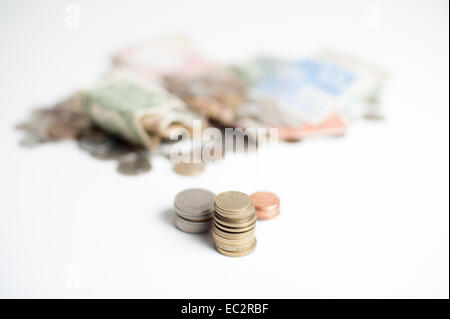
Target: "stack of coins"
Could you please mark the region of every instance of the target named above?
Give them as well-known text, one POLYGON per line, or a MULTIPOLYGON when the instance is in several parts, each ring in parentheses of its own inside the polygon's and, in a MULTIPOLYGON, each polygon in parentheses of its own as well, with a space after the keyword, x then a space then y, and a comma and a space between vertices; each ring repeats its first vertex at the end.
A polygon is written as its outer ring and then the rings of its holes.
POLYGON ((229 191, 217 195, 214 202, 214 212, 213 235, 215 242, 216 249, 221 253, 227 256, 237 257, 247 255, 254 251, 256 244, 255 232, 256 218, 255 210, 252 199, 247 195, 243 193, 235 191, 229 191))
POLYGON ((257 192, 251 195, 256 210, 257 218, 261 220, 266 219, 270 219, 275 217, 279 214, 280 210, 280 202, 278 196, 272 193, 268 192, 257 192))
POLYGON ((187 189, 177 194, 174 200, 174 205, 176 214, 175 223, 176 227, 183 231, 191 233, 202 233, 211 230, 214 207, 215 194, 209 191, 201 189, 187 189))

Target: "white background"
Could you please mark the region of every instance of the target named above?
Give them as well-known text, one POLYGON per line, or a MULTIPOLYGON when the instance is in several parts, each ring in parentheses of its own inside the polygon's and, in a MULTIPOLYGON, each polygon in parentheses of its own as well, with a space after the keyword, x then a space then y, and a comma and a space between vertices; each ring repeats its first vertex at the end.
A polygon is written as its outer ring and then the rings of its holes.
POLYGON ((80 7, 80 28, 72 30, 65 27, 67 1, 2 1, 0 5, 0 135, 1 141, 0 174, 0 297, 225 297, 377 297, 449 297, 449 82, 448 1, 196 1, 72 1, 80 7), (35 149, 25 149, 18 146, 20 134, 14 130, 14 124, 25 118, 34 107, 53 103, 95 80, 108 68, 110 55, 117 49, 153 35, 184 31, 209 55, 222 62, 262 52, 298 58, 321 47, 337 48, 386 66, 392 74, 383 98, 387 117, 385 122, 356 122, 344 138, 311 140, 295 144, 283 144, 265 149, 257 155, 230 157, 210 167, 200 177, 182 177, 172 171, 170 162, 162 158, 153 158, 153 171, 140 177, 121 176, 115 172, 113 163, 94 160, 70 142, 46 145, 35 149), (258 247, 252 255, 237 259, 225 257, 214 251, 211 235, 192 235, 178 231, 173 224, 172 200, 177 192, 190 187, 202 187, 217 192, 234 189, 250 193, 259 190, 273 191, 281 197, 282 211, 278 218, 257 224, 258 247))

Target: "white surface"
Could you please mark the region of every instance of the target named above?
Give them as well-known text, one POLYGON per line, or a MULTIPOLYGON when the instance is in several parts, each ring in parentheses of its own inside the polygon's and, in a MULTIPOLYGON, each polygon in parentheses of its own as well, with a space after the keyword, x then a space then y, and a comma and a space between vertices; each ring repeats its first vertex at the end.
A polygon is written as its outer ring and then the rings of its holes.
POLYGON ((2 1, 0 5, 0 134, 2 143, 0 191, 0 297, 348 297, 449 297, 449 90, 448 1, 443 1, 178 1, 74 1, 81 9, 80 29, 65 29, 66 1, 2 1), (173 174, 169 161, 154 158, 152 173, 138 177, 125 177, 115 173, 114 164, 93 160, 70 142, 28 149, 18 147, 19 134, 12 127, 36 106, 51 103, 94 80, 108 67, 108 56, 116 49, 152 35, 181 30, 192 36, 208 54, 219 59, 243 57, 262 51, 280 55, 299 56, 324 46, 342 49, 387 66, 392 75, 383 98, 388 120, 382 123, 357 122, 345 138, 306 141, 298 144, 281 144, 249 157, 229 157, 212 167, 202 176, 189 178, 173 174), (189 187, 203 187, 216 192, 233 189, 244 191, 271 190, 281 197, 282 212, 278 219, 257 224, 258 247, 253 255, 238 259, 224 257, 215 251, 210 237, 182 233, 173 227, 171 205, 176 192, 189 187), (374 5, 376 24, 372 23, 374 5))

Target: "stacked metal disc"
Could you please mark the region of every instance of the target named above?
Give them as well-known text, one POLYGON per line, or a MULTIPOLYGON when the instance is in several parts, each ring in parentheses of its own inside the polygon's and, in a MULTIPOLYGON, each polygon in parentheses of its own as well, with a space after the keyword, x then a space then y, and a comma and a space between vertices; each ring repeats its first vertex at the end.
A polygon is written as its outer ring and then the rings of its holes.
POLYGON ((191 233, 202 233, 211 230, 214 207, 215 194, 209 191, 202 189, 187 189, 177 194, 174 200, 174 206, 176 214, 175 221, 176 227, 183 231, 191 233))
POLYGON ((261 220, 267 219, 271 219, 279 215, 280 209, 280 201, 277 195, 273 193, 269 192, 257 192, 251 195, 256 210, 257 218, 261 220))
POLYGON ((214 203, 214 213, 213 234, 216 249, 221 253, 227 256, 237 257, 247 255, 254 251, 256 244, 255 232, 256 218, 256 213, 252 199, 247 195, 241 192, 235 191, 230 191, 217 194, 214 203))

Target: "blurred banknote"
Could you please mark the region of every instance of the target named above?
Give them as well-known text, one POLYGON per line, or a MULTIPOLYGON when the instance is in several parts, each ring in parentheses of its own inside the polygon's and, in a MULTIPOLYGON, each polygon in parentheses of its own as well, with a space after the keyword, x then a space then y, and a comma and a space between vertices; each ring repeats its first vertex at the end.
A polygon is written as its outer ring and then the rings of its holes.
POLYGON ((95 87, 81 92, 81 105, 94 123, 108 132, 115 134, 130 142, 143 146, 148 149, 157 149, 161 138, 169 138, 174 131, 183 129, 192 130, 193 121, 197 119, 204 120, 201 115, 191 110, 180 100, 162 87, 128 77, 119 76, 110 78, 105 80, 95 87))
POLYGON ((291 117, 288 111, 281 110, 274 101, 268 100, 260 99, 258 100, 249 100, 239 111, 236 118, 236 126, 244 128, 252 128, 256 129, 261 127, 270 128, 274 127, 278 129, 278 137, 284 140, 294 141, 309 137, 326 136, 341 136, 345 134, 348 126, 347 121, 338 113, 332 113, 322 121, 316 124, 310 123, 291 117))
POLYGON ((182 35, 156 38, 149 41, 126 48, 117 53, 113 58, 113 66, 115 70, 123 70, 130 71, 149 81, 156 81, 160 80, 161 76, 168 74, 179 75, 195 75, 209 70, 213 65, 210 61, 198 53, 188 38, 182 35))
MULTIPOLYGON (((271 58, 257 58, 247 64, 232 66, 233 70, 249 84, 249 97, 253 100, 240 110, 238 122, 240 126, 262 126, 279 127, 279 136, 288 139, 298 139, 309 136, 320 135, 342 135, 345 131, 348 120, 364 114, 367 118, 371 118, 365 114, 370 109, 363 109, 364 104, 378 94, 387 78, 387 72, 383 69, 358 60, 354 58, 330 51, 324 51, 312 57, 297 61, 287 61, 271 58)), ((374 113, 373 103, 370 111, 374 113)))

